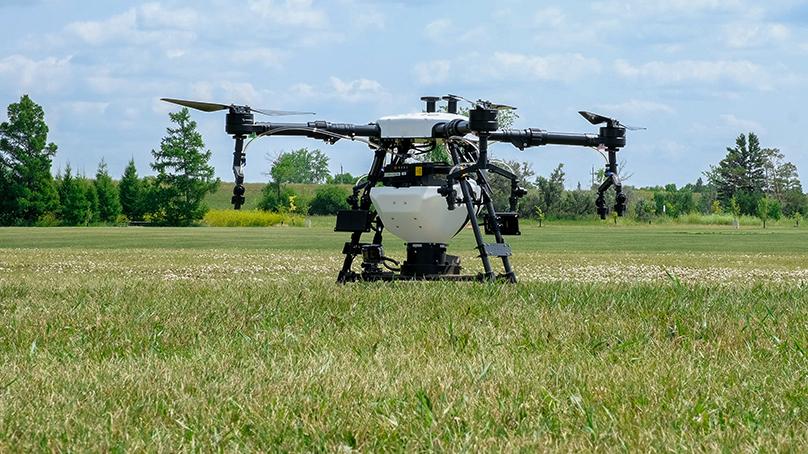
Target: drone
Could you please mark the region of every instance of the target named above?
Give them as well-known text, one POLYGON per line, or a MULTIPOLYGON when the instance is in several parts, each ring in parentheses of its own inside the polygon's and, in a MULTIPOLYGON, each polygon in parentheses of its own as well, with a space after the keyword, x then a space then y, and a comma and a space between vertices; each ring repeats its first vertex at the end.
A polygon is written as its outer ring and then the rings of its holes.
POLYGON ((548 145, 564 145, 597 148, 606 158, 605 180, 597 189, 596 208, 602 220, 610 213, 604 194, 613 186, 615 191, 615 212, 620 217, 626 212, 627 202, 618 173, 617 152, 626 145, 626 131, 633 129, 611 118, 585 111, 578 112, 592 125, 601 125, 597 134, 549 132, 541 129, 499 129, 498 112, 515 108, 480 100, 473 102, 456 95, 421 97, 426 107, 422 112, 382 117, 369 124, 351 124, 316 121, 301 123, 256 122, 253 114, 276 115, 314 114, 309 112, 256 109, 248 106, 220 104, 165 98, 161 100, 206 112, 226 111, 225 132, 234 138, 233 169, 235 184, 231 201, 237 211, 245 204, 244 169, 246 162, 246 145, 257 138, 269 136, 302 136, 332 144, 340 140, 362 141, 373 150, 373 159, 368 174, 358 180, 347 200, 350 209, 337 212, 335 231, 351 234, 342 251, 344 260, 336 282, 420 280, 483 281, 517 282, 510 260, 512 250, 505 240, 506 236, 521 235, 517 207, 519 199, 527 194, 516 174, 489 157, 489 145, 496 142, 510 144, 519 149, 548 145), (448 254, 448 243, 469 224, 473 233, 483 270, 475 274, 464 274, 458 256, 448 254), (510 180, 509 211, 496 211, 489 174, 495 174, 510 180), (400 262, 384 254, 383 239, 386 230, 406 242, 406 260, 400 262), (424 162, 418 157, 444 146, 452 162, 424 162), (502 273, 495 272, 491 262, 498 259, 502 262, 502 273), (461 101, 470 103, 470 109, 460 112, 457 105, 461 101), (362 261, 358 270, 352 265, 359 256, 362 261), (369 242, 362 240, 364 234, 373 235, 369 242), (447 103, 439 111, 438 103, 442 100, 447 103), (485 235, 494 237, 487 241, 485 235))

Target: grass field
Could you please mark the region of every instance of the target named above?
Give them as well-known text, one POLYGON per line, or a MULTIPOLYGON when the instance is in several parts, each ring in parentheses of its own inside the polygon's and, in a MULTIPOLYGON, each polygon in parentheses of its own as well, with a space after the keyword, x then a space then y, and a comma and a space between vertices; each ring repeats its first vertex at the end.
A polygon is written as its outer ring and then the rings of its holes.
MULTIPOLYGON (((334 284, 346 235, 331 232, 332 219, 314 219, 309 228, 56 228, 0 229, 0 451, 78 450, 111 451, 269 450, 274 451, 552 450, 653 451, 710 450, 741 451, 807 451, 808 434, 808 229, 669 226, 523 226, 523 236, 511 239, 520 283, 514 286, 458 283, 334 284)), ((451 249, 462 254, 465 267, 476 272, 470 232, 464 231, 451 249)), ((388 253, 401 257, 402 242, 389 237, 388 253)))

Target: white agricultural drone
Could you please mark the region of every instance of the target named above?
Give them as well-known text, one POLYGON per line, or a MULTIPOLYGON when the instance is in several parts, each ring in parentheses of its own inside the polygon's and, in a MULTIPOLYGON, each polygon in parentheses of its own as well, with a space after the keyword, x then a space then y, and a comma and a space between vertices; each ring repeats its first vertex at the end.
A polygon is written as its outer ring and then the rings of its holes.
POLYGON ((517 282, 510 263, 511 249, 502 237, 520 234, 517 210, 518 200, 526 194, 515 174, 489 161, 488 146, 491 141, 509 143, 520 149, 551 144, 595 147, 607 153, 606 180, 598 187, 597 210, 602 219, 610 212, 603 195, 613 185, 616 192, 615 210, 620 217, 625 213, 627 200, 617 173, 616 152, 626 145, 626 126, 613 119, 588 112, 579 113, 593 125, 605 124, 597 134, 557 133, 531 128, 520 130, 499 130, 497 118, 499 110, 512 108, 483 101, 472 102, 467 116, 458 114, 458 102, 465 98, 449 95, 442 98, 447 104, 444 112, 435 111, 439 97, 424 97, 426 112, 383 117, 366 125, 343 124, 318 121, 303 123, 254 122, 253 112, 269 115, 312 114, 308 112, 261 110, 244 106, 207 103, 163 98, 168 102, 207 112, 227 110, 225 130, 236 139, 233 163, 235 186, 231 200, 236 210, 244 204, 245 139, 274 135, 310 137, 332 144, 341 139, 358 140, 368 144, 374 151, 374 158, 367 176, 355 185, 348 201, 351 209, 338 212, 335 231, 352 233, 350 241, 345 243, 342 252, 345 257, 337 282, 413 280, 464 280, 517 282), (447 245, 469 222, 472 228, 484 271, 475 275, 462 275, 459 257, 447 254, 447 245), (495 212, 488 171, 510 179, 509 212, 495 212), (384 228, 405 241, 407 246, 407 257, 403 264, 385 255, 382 242, 384 228), (452 162, 418 162, 415 157, 434 150, 441 144, 445 146, 452 162), (490 256, 502 259, 504 272, 498 275, 492 269, 490 256), (483 213, 484 234, 493 235, 495 242, 485 242, 477 217, 483 213), (361 272, 351 268, 355 257, 362 255, 361 272), (363 233, 374 232, 371 243, 360 242, 363 233))

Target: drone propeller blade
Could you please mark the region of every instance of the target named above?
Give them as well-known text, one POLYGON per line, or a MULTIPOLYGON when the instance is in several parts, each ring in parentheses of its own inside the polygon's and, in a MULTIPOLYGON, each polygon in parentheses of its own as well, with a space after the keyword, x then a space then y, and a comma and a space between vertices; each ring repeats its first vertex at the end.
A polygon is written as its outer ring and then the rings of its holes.
POLYGON ((624 125, 617 120, 610 118, 597 114, 591 112, 583 111, 578 112, 588 121, 592 124, 595 125, 606 123, 608 127, 618 127, 626 129, 632 131, 645 130, 648 128, 642 127, 630 126, 624 125))
POLYGON ((597 114, 591 112, 583 111, 579 111, 579 114, 583 116, 586 120, 590 122, 591 124, 596 125, 604 123, 613 124, 617 122, 610 118, 597 114))
POLYGON ((647 130, 647 128, 645 127, 632 126, 622 125, 621 123, 621 126, 630 131, 634 131, 647 130))
POLYGON ((250 110, 254 112, 260 113, 269 116, 276 116, 297 115, 316 115, 315 112, 291 111, 274 110, 266 109, 260 109, 251 108, 250 110))
MULTIPOLYGON (((235 106, 223 104, 203 102, 166 98, 161 98, 161 100, 167 102, 198 110, 205 112, 213 112, 230 109, 235 106)), ((269 116, 302 115, 314 115, 314 112, 290 111, 275 110, 269 109, 261 109, 251 108, 244 106, 251 111, 269 116)))
POLYGON ((198 110, 205 112, 212 112, 224 110, 228 109, 231 106, 222 104, 212 103, 184 100, 168 98, 161 98, 161 100, 167 102, 198 110))

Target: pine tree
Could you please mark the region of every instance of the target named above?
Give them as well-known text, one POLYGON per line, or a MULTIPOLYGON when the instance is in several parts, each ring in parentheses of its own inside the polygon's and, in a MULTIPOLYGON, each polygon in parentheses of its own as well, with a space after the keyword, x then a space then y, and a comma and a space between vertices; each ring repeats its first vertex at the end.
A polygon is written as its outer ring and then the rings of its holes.
POLYGON ((49 130, 45 122, 43 109, 30 99, 29 95, 23 95, 19 103, 8 105, 8 121, 0 124, 0 224, 30 224, 35 222, 43 215, 57 210, 59 198, 50 171, 53 157, 58 149, 55 144, 46 142, 49 130))
POLYGON ((85 216, 84 225, 92 223, 96 223, 100 220, 99 213, 99 200, 95 185, 92 181, 83 176, 81 176, 76 178, 85 194, 85 198, 87 201, 87 210, 85 216))
POLYGON ((121 210, 126 217, 131 220, 142 220, 144 213, 144 194, 142 181, 138 177, 137 171, 134 160, 132 158, 128 164, 120 181, 118 187, 121 210))
POLYGON ((201 219, 208 210, 203 201, 206 194, 214 192, 218 188, 219 182, 214 176, 214 168, 208 164, 211 154, 210 150, 205 151, 201 135, 196 129, 196 122, 191 120, 188 109, 183 108, 180 112, 169 114, 171 122, 176 124, 176 128, 169 127, 159 150, 151 150, 155 161, 150 165, 157 173, 155 184, 156 200, 159 206, 159 212, 155 214, 161 222, 170 225, 189 225, 201 219))
POLYGON ((116 219, 121 213, 120 194, 111 177, 108 172, 107 165, 103 159, 99 164, 94 183, 98 201, 98 217, 101 222, 111 223, 116 221, 116 219))
POLYGON ((766 170, 768 161, 767 152, 760 147, 759 138, 751 131, 748 135, 740 134, 736 140, 736 147, 727 149, 727 156, 716 166, 712 166, 705 174, 716 189, 719 199, 723 204, 728 205, 730 199, 735 197, 740 206, 742 213, 753 215, 757 212, 757 202, 763 195, 767 185, 766 170))
POLYGON ((58 180, 58 191, 60 202, 59 217, 63 224, 68 225, 85 225, 88 221, 89 213, 91 213, 91 205, 87 198, 88 194, 84 185, 80 179, 72 175, 72 170, 69 164, 66 167, 64 175, 58 180))

